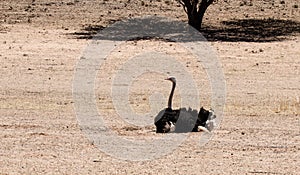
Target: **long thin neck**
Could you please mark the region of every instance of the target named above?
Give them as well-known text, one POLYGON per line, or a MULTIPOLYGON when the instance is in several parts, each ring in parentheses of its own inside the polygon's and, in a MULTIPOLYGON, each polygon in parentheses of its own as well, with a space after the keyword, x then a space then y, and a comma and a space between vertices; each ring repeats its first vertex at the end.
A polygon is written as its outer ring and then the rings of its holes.
POLYGON ((173 83, 171 92, 170 93, 168 103, 168 108, 170 108, 171 110, 172 106, 172 100, 175 88, 176 84, 175 82, 171 82, 173 83))

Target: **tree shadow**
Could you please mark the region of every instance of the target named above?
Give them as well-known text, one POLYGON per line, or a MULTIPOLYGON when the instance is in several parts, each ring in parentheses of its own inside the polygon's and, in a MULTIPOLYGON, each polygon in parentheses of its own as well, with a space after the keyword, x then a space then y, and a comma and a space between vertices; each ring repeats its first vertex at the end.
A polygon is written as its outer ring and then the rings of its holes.
POLYGON ((282 41, 287 39, 291 36, 294 36, 300 34, 300 23, 295 21, 290 20, 286 20, 274 19, 268 18, 270 19, 241 19, 226 21, 221 22, 223 27, 206 26, 202 29, 203 35, 210 41, 219 41, 240 42, 263 42, 282 41))
POLYGON ((100 40, 121 41, 136 40, 158 38, 163 39, 168 41, 179 42, 185 42, 206 41, 205 37, 202 35, 195 29, 184 22, 179 21, 175 21, 164 17, 152 16, 148 16, 143 18, 134 18, 122 21, 115 22, 108 27, 104 28, 103 26, 90 26, 83 28, 80 32, 70 33, 73 36, 78 39, 87 39, 100 40))
POLYGON ((294 36, 300 34, 300 22, 289 20, 274 19, 270 18, 266 19, 240 19, 225 21, 221 22, 221 26, 205 26, 201 31, 204 37, 200 37, 196 33, 199 31, 192 30, 186 25, 176 21, 163 20, 160 18, 156 18, 159 20, 153 20, 153 18, 145 18, 143 19, 136 19, 130 20, 128 25, 125 23, 121 24, 115 23, 111 25, 109 30, 105 31, 106 35, 98 35, 98 32, 107 29, 103 26, 99 25, 88 25, 78 32, 71 33, 69 34, 77 39, 102 39, 124 41, 126 40, 159 38, 163 38, 169 41, 189 42, 200 41, 216 41, 239 42, 265 42, 282 41, 287 39, 291 36, 294 36), (143 35, 144 36, 140 37, 141 30, 143 35))
POLYGON ((90 25, 86 26, 82 29, 80 30, 82 31, 70 33, 70 35, 75 37, 77 39, 92 39, 97 33, 98 32, 104 29, 105 27, 101 25, 90 25))

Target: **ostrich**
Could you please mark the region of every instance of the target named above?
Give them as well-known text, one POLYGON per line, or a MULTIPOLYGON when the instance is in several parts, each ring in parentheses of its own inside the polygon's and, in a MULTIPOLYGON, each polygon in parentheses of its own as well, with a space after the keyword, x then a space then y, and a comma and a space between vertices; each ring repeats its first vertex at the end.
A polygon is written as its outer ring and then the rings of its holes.
POLYGON ((180 132, 187 132, 191 131, 196 132, 200 130, 202 130, 208 132, 213 128, 211 127, 207 129, 205 126, 208 124, 213 127, 213 121, 215 118, 215 116, 212 110, 207 110, 202 107, 200 109, 199 114, 197 111, 190 108, 189 109, 183 108, 174 110, 173 108, 172 110, 172 101, 176 85, 176 78, 174 77, 170 77, 164 80, 168 80, 172 82, 172 88, 169 96, 167 108, 159 112, 159 113, 155 118, 156 133, 180 132))

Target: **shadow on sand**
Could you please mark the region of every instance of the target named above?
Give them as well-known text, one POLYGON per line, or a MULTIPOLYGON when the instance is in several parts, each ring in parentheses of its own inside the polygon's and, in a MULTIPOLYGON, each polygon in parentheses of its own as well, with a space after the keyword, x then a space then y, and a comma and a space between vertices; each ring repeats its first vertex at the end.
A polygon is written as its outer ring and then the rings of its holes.
MULTIPOLYGON (((202 29, 202 33, 208 41, 217 41, 240 42, 265 42, 280 41, 288 39, 288 37, 299 34, 300 32, 300 22, 289 20, 273 19, 270 18, 266 19, 240 19, 225 21, 222 22, 220 26, 207 26, 202 29)), ((70 33, 70 35, 78 39, 94 39, 97 32, 102 30, 106 27, 99 25, 90 25, 85 27, 79 32, 70 33)), ((159 22, 160 26, 161 33, 164 33, 164 30, 168 30, 167 34, 168 33, 180 34, 180 28, 174 30, 174 32, 169 30, 169 28, 173 30, 177 23, 173 21, 163 21, 163 23, 159 22)), ((109 39, 123 39, 120 35, 124 34, 125 35, 128 30, 135 31, 131 29, 121 28, 116 28, 119 36, 114 38, 109 39)), ((143 26, 138 30, 145 30, 146 34, 148 29, 144 21, 135 20, 136 24, 133 26, 143 26)), ((182 33, 181 36, 186 36, 188 33, 182 33)), ((148 21, 152 23, 154 21, 148 21)), ((147 39, 148 36, 144 37, 147 39)))
POLYGON ((268 19, 242 19, 238 20, 223 21, 222 24, 223 28, 210 26, 203 28, 202 32, 206 38, 210 41, 219 41, 240 42, 266 42, 279 41, 286 40, 290 36, 296 35, 300 33, 300 23, 295 21, 290 20, 268 19))

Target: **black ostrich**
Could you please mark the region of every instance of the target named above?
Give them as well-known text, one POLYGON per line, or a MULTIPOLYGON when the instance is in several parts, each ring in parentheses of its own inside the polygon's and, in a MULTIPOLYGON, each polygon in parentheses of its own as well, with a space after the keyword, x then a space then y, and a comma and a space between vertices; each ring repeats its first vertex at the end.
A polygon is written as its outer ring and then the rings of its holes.
POLYGON ((213 111, 211 110, 207 110, 202 107, 200 109, 198 114, 198 111, 190 108, 189 109, 183 108, 174 110, 173 108, 172 110, 172 101, 176 84, 176 78, 174 77, 170 77, 164 80, 168 80, 172 82, 172 89, 170 93, 168 103, 168 107, 165 109, 160 111, 158 115, 155 118, 156 133, 160 133, 177 132, 177 133, 190 132, 190 131, 195 132, 202 130, 208 132, 212 130, 214 125, 214 120, 216 117, 213 111))

